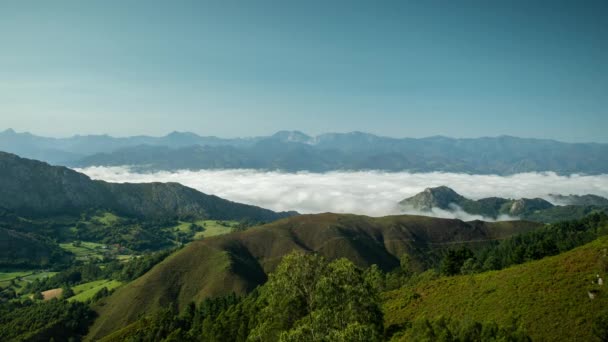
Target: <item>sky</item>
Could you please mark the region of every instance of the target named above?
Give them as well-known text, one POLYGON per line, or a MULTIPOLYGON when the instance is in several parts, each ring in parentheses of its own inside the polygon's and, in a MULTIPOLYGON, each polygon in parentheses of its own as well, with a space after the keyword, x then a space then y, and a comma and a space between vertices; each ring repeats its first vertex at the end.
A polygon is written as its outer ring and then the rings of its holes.
POLYGON ((608 142, 608 38, 608 2, 604 1, 302 1, 132 1, 54 1, 0 0, 0 130, 8 128, 51 136, 69 136, 74 134, 163 135, 174 130, 226 137, 267 135, 284 129, 311 133, 361 131, 396 137, 419 137, 437 135, 460 137, 509 135, 583 142, 608 142))

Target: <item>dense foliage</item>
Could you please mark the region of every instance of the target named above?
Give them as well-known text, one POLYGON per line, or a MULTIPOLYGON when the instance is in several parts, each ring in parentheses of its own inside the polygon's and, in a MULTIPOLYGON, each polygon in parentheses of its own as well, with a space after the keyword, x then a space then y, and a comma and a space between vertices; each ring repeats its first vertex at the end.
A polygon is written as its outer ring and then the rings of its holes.
POLYGON ((60 340, 77 339, 86 333, 88 326, 95 317, 94 313, 87 305, 77 302, 71 302, 56 299, 40 303, 35 303, 31 301, 7 303, 0 305, 0 340, 5 341, 47 341, 52 338, 58 341, 60 340))
POLYGON ((516 342, 527 342, 532 341, 521 326, 514 323, 506 327, 500 327, 494 323, 488 323, 484 324, 477 322, 471 322, 467 323, 441 318, 432 321, 425 319, 418 320, 412 324, 411 328, 393 338, 398 341, 443 342, 501 341, 516 342))

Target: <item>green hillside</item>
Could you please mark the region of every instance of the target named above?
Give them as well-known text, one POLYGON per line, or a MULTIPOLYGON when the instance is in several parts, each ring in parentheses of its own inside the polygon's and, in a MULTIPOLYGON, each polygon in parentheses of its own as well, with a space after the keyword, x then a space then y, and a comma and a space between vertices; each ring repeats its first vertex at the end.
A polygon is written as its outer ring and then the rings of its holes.
MULTIPOLYGON (((460 321, 479 322, 495 322, 501 325, 507 325, 516 318, 524 327, 533 340, 545 341, 592 341, 592 325, 594 320, 608 304, 608 293, 604 287, 597 284, 597 275, 606 280, 608 268, 608 237, 603 237, 593 242, 565 253, 501 270, 466 276, 445 277, 435 280, 424 281, 412 287, 406 287, 384 294, 385 323, 387 327, 405 327, 411 322, 422 319, 436 319, 440 316, 460 321), (590 299, 589 292, 595 295, 595 299, 590 299)), ((407 329, 405 334, 394 339, 408 341, 407 329)))
POLYGON ((283 256, 294 250, 313 251, 331 260, 344 257, 361 267, 377 264, 382 270, 390 270, 399 266, 399 258, 404 254, 410 254, 414 264, 424 269, 433 257, 438 257, 438 251, 460 245, 476 248, 488 245, 492 241, 536 229, 541 225, 518 221, 494 223, 460 221, 417 216, 392 216, 380 218, 352 215, 320 214, 299 216, 278 221, 241 232, 224 235, 193 242, 158 265, 143 276, 120 288, 111 296, 100 303, 96 308, 100 316, 89 332, 91 337, 101 337, 134 321, 144 313, 153 313, 161 308, 172 307, 178 311, 184 308, 192 301, 199 302, 205 298, 234 292, 244 294, 266 281, 267 274, 275 269, 283 256))

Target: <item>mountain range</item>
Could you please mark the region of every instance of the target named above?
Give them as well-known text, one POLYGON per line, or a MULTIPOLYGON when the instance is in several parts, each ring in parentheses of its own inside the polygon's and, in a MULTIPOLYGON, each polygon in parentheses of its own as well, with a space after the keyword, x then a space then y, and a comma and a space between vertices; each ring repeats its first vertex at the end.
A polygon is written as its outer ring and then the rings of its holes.
POLYGON ((438 136, 418 139, 383 137, 361 132, 321 134, 313 137, 298 131, 281 131, 269 136, 227 139, 215 137, 205 137, 186 132, 174 132, 162 137, 137 136, 117 138, 106 135, 75 136, 68 138, 46 138, 27 133, 18 133, 10 129, 0 133, 0 149, 25 157, 38 159, 54 164, 75 167, 133 165, 147 171, 185 169, 214 169, 237 168, 266 169, 290 171, 375 170, 420 172, 437 171, 503 175, 524 172, 551 171, 563 174, 577 173, 596 174, 608 172, 608 144, 588 143, 567 143, 550 140, 517 138, 508 136, 461 139, 438 136))
POLYGON ((399 203, 405 211, 431 212, 435 209, 451 211, 463 211, 468 214, 481 216, 492 219, 510 217, 542 222, 553 222, 576 219, 583 217, 594 211, 608 212, 608 199, 595 195, 559 195, 553 194, 547 195, 555 204, 541 198, 532 198, 510 199, 495 197, 484 198, 476 200, 469 199, 459 194, 447 186, 440 186, 427 189, 411 197, 404 199, 399 203))

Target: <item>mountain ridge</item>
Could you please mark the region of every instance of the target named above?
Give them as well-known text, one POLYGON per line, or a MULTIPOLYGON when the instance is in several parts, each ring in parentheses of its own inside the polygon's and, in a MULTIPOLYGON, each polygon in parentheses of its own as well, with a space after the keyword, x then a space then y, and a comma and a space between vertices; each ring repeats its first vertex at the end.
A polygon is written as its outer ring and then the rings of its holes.
POLYGON ((10 153, 0 152, 0 207, 22 214, 30 215, 47 215, 77 213, 91 209, 115 210, 119 213, 137 217, 186 217, 220 219, 250 219, 264 221, 268 221, 296 214, 292 212, 276 213, 272 211, 254 206, 237 203, 214 196, 205 194, 177 183, 110 183, 102 181, 92 180, 87 176, 65 167, 53 166, 43 162, 22 158, 10 153))
POLYGON ((217 169, 238 167, 260 169, 277 169, 289 171, 373 170, 423 172, 438 171, 504 175, 525 172, 553 171, 561 174, 580 173, 595 174, 608 173, 608 144, 596 143, 569 143, 546 139, 519 138, 508 136, 473 138, 428 137, 424 138, 389 138, 361 132, 339 133, 328 133, 311 136, 298 131, 281 131, 269 136, 224 139, 212 136, 202 136, 188 132, 174 132, 161 137, 139 136, 115 138, 108 135, 74 136, 69 138, 47 138, 7 130, 0 133, 0 149, 26 157, 40 159, 55 164, 70 166, 116 166, 137 159, 146 170, 174 170, 176 166, 186 169, 217 169), (142 157, 136 146, 147 146, 147 157, 142 157), (166 163, 167 149, 171 150, 173 157, 172 163, 166 163), (192 149, 196 146, 204 146, 204 150, 192 149))

